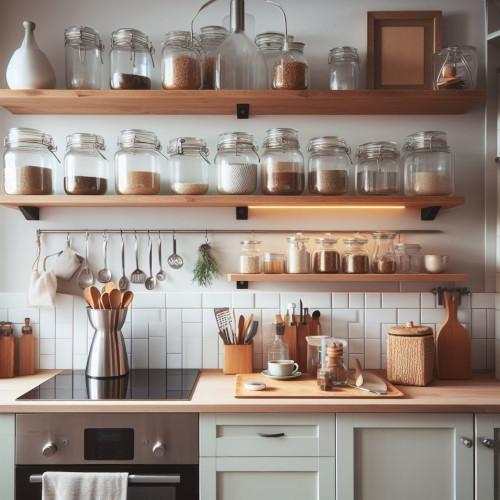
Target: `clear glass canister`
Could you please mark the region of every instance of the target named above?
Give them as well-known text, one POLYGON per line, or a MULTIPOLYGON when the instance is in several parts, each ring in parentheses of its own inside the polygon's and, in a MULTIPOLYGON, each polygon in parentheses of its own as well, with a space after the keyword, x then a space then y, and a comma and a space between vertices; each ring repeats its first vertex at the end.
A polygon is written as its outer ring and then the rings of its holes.
POLYGON ((67 136, 66 153, 64 159, 64 189, 67 195, 106 195, 109 175, 109 166, 107 160, 102 153, 105 149, 104 139, 98 135, 87 133, 75 133, 67 136))
POLYGON ((103 52, 104 48, 99 35, 96 31, 89 27, 81 26, 71 26, 64 31, 65 44, 66 87, 69 89, 101 89, 102 81, 103 52))
POLYGON ((476 47, 470 46, 462 46, 460 47, 452 47, 444 48, 433 56, 434 76, 434 88, 437 90, 454 89, 475 89, 477 84, 478 62, 476 47))
POLYGON ((330 274, 339 273, 341 269, 341 256, 336 246, 337 240, 327 233, 322 237, 315 239, 316 247, 313 252, 312 265, 314 273, 319 273, 330 274))
POLYGON ((283 254, 267 252, 263 254, 262 263, 263 272, 266 274, 281 274, 286 273, 286 256, 283 254))
POLYGON ((306 336, 307 350, 307 372, 312 376, 316 376, 318 369, 322 366, 321 355, 321 347, 323 342, 328 343, 331 339, 330 337, 321 335, 317 335, 313 336, 306 336))
POLYGON ((161 65, 161 81, 164 89, 175 90, 179 90, 200 89, 202 82, 202 72, 201 53, 199 41, 192 36, 191 32, 187 31, 171 31, 165 35, 162 52, 161 65))
POLYGON ((266 131, 266 136, 263 143, 263 153, 261 160, 262 189, 264 194, 273 195, 300 195, 304 190, 305 184, 304 159, 299 147, 298 133, 296 130, 287 128, 274 128, 266 131))
POLYGON ((330 380, 330 384, 333 386, 341 386, 346 385, 348 378, 348 372, 347 365, 345 361, 345 356, 347 352, 347 343, 345 340, 337 339, 331 339, 326 349, 326 354, 327 368, 330 380))
POLYGON ((257 188, 257 182, 259 158, 253 136, 244 132, 232 132, 219 135, 217 150, 218 151, 214 161, 217 167, 217 188, 219 193, 224 194, 250 194, 255 192, 257 188))
POLYGON ((110 59, 110 72, 111 74, 110 85, 112 89, 151 89, 151 84, 152 72, 154 65, 153 55, 154 49, 147 35, 138 30, 129 28, 122 28, 112 32, 110 59))
POLYGON ((392 274, 396 272, 396 256, 394 246, 395 233, 376 232, 372 234, 375 241, 375 250, 372 262, 372 272, 379 274, 392 274))
POLYGON ((153 132, 137 129, 128 129, 121 131, 118 141, 119 148, 115 155, 116 190, 118 194, 127 195, 152 195, 159 194, 160 190, 160 173, 162 161, 161 149, 161 145, 157 137, 153 132))
POLYGON ((405 195, 452 195, 454 183, 453 174, 453 157, 447 142, 446 132, 434 131, 423 131, 408 136, 403 147, 404 157, 404 179, 405 195))
POLYGON ((280 90, 304 90, 309 88, 309 67, 308 62, 304 55, 305 43, 292 41, 287 44, 284 44, 284 48, 280 56, 274 62, 272 73, 272 88, 280 90), (288 51, 286 46, 288 44, 288 51))
POLYGON ((56 148, 52 136, 36 129, 26 128, 11 128, 4 142, 4 190, 6 194, 29 195, 52 195, 55 182, 55 167, 59 161, 55 155, 56 148))
POLYGON ((359 89, 360 67, 360 63, 357 48, 344 46, 346 47, 338 47, 331 49, 329 54, 330 76, 330 90, 354 90, 359 89))
POLYGON ((240 273, 247 274, 257 274, 262 272, 262 257, 260 249, 261 241, 250 240, 246 240, 241 242, 240 256, 239 263, 240 263, 239 267, 240 273))
POLYGON ((360 195, 392 195, 400 193, 400 165, 398 148, 396 143, 383 141, 366 143, 359 146, 357 155, 356 174, 356 192, 360 195))
POLYGON ((370 261, 366 246, 369 240, 358 238, 351 239, 344 239, 343 241, 345 248, 342 257, 342 269, 343 273, 352 274, 364 274, 370 272, 370 261))
POLYGON ((209 152, 206 143, 203 139, 191 137, 182 137, 171 140, 168 147, 168 153, 170 168, 171 189, 177 194, 184 195, 202 195, 207 193, 209 188, 209 168, 210 162, 208 158, 209 152))
POLYGON ((308 146, 308 150, 310 154, 308 166, 308 177, 309 191, 314 194, 327 195, 341 195, 346 194, 348 187, 348 170, 352 163, 350 155, 351 150, 343 138, 332 136, 311 138, 308 146))
POLYGON ((309 238, 305 237, 300 233, 298 233, 287 238, 288 246, 287 272, 290 274, 305 274, 311 272, 311 255, 307 248, 307 243, 309 242, 309 238))
POLYGON ((419 273, 423 272, 424 262, 423 263, 424 256, 420 254, 421 248, 420 244, 408 244, 400 243, 395 245, 395 249, 397 268, 398 273, 419 273))
POLYGON ((268 88, 272 88, 273 76, 273 69, 275 64, 280 58, 282 53, 284 38, 284 34, 277 32, 264 32, 259 34, 255 38, 255 42, 265 60, 267 70, 268 88))
POLYGON ((199 37, 203 51, 202 60, 202 89, 215 89, 215 81, 216 59, 217 51, 220 46, 228 36, 228 32, 225 27, 221 26, 212 25, 210 26, 205 26, 201 28, 199 37))

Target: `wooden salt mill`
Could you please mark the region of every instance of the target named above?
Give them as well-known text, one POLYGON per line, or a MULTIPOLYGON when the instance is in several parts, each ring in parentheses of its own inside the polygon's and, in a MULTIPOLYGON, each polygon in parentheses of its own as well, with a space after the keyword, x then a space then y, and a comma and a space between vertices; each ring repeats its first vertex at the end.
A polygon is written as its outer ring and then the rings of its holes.
POLYGON ((18 349, 19 347, 18 360, 18 375, 22 376, 29 375, 33 375, 35 372, 35 339, 32 328, 30 324, 30 318, 25 318, 25 323, 22 329, 22 334, 19 340, 18 349))
POLYGON ((344 360, 344 345, 340 342, 337 341, 327 347, 327 366, 329 373, 331 386, 345 385, 347 381, 347 369, 344 360))

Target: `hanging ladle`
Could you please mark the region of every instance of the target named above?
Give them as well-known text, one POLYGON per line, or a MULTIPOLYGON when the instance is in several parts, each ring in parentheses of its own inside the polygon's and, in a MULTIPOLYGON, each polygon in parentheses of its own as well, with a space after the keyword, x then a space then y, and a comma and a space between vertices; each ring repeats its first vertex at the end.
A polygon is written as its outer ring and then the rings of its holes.
POLYGON ((103 233, 103 267, 98 273, 97 277, 99 282, 104 284, 110 282, 112 278, 111 270, 108 267, 108 237, 107 233, 103 233))
POLYGON ((177 254, 177 241, 175 237, 175 230, 172 234, 173 252, 168 258, 167 262, 169 266, 173 269, 180 269, 183 265, 184 264, 183 260, 181 256, 177 254))

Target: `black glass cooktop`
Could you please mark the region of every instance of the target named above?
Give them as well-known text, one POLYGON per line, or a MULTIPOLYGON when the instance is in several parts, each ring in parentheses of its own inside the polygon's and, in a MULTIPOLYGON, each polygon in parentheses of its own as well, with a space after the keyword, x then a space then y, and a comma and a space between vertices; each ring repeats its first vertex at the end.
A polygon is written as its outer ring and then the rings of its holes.
POLYGON ((190 400, 199 375, 199 369, 136 369, 130 371, 127 376, 107 379, 98 379, 87 377, 83 370, 66 370, 18 398, 20 400, 119 400, 123 399, 130 400, 190 400))

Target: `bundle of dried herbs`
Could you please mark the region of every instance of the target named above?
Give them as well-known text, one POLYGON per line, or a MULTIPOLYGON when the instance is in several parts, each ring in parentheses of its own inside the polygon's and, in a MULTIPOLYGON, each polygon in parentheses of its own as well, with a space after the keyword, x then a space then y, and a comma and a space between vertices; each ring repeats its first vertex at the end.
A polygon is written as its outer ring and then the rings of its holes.
POLYGON ((194 282, 203 287, 208 287, 212 285, 214 279, 221 275, 220 271, 219 271, 217 262, 212 254, 212 248, 208 241, 199 246, 198 253, 199 251, 198 259, 194 267, 193 274, 193 282, 194 282))

